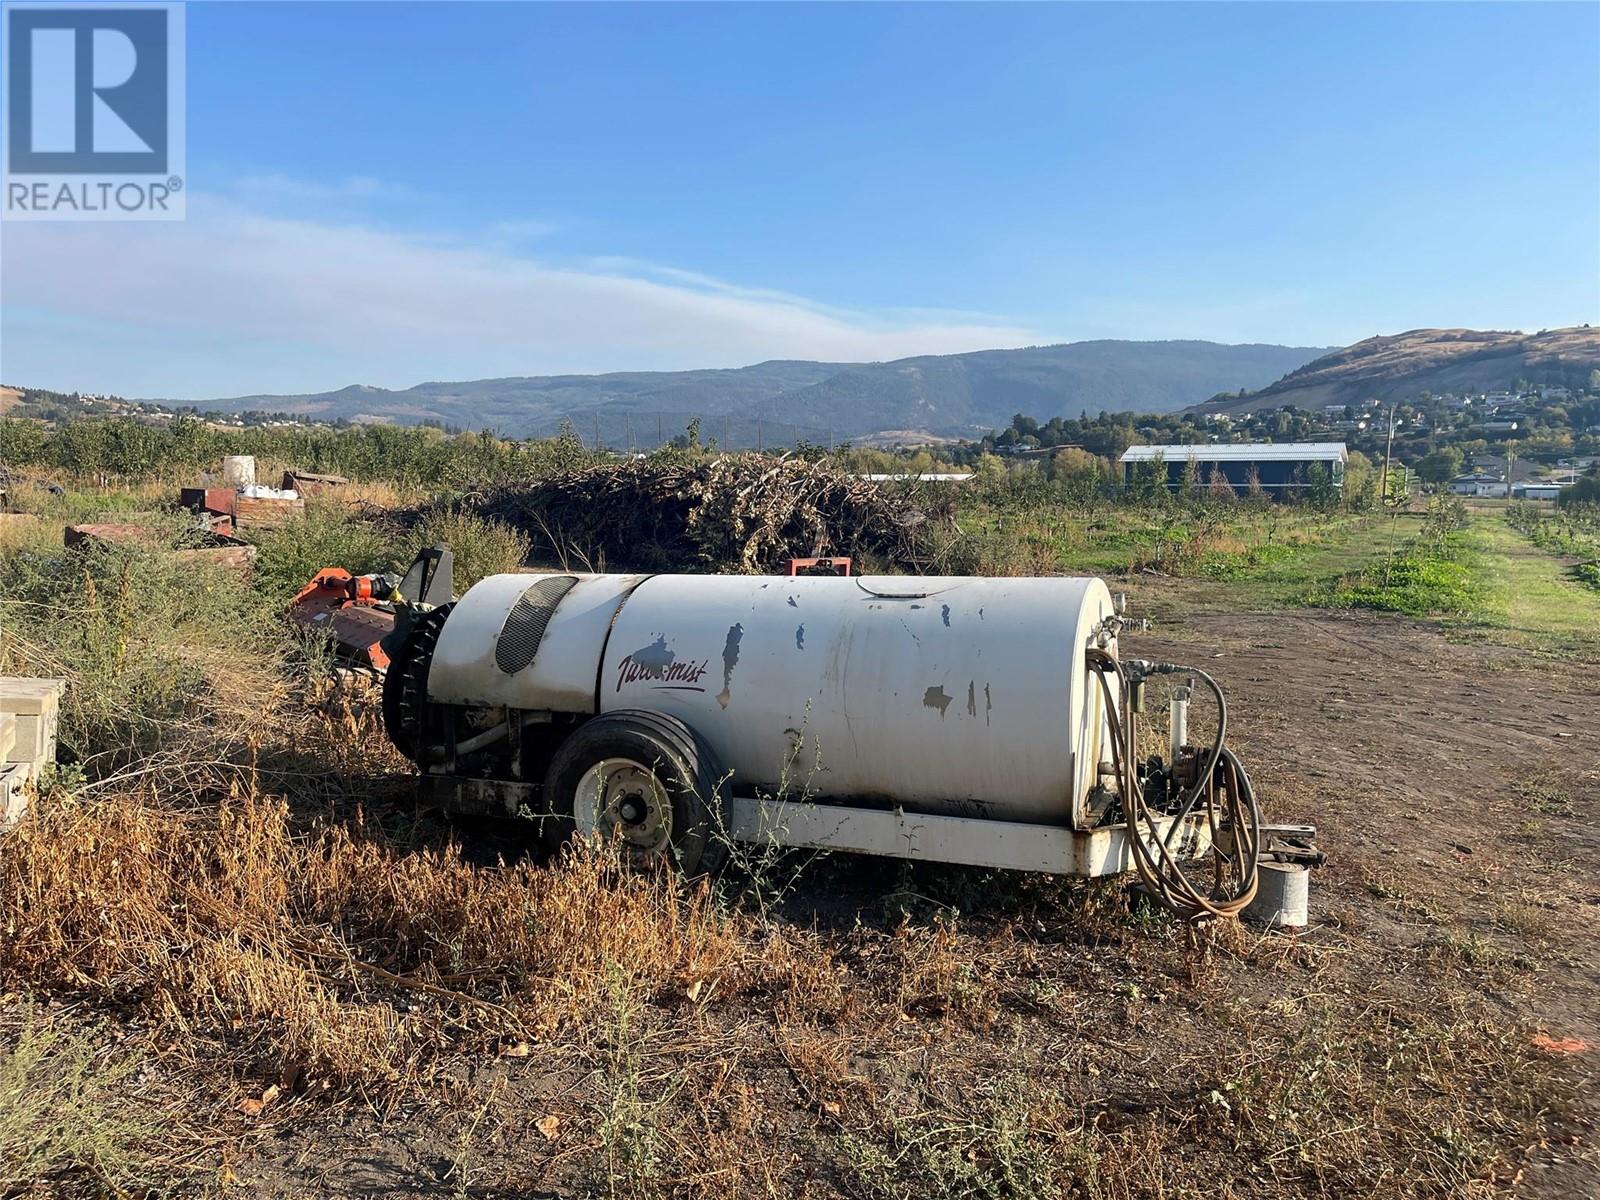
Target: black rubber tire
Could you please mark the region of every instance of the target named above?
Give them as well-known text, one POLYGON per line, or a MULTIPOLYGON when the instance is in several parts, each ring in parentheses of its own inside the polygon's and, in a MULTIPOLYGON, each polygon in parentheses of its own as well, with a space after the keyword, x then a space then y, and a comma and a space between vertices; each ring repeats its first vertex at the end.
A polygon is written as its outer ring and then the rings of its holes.
POLYGON ((716 870, 727 856, 726 831, 723 808, 723 772, 712 751, 686 724, 671 716, 646 710, 621 710, 590 719, 571 734, 555 753, 546 775, 543 794, 548 814, 541 823, 541 835, 553 852, 572 837, 576 830, 573 811, 579 780, 600 759, 623 757, 651 766, 673 806, 669 848, 672 862, 683 874, 691 876, 716 870))
POLYGON ((416 618, 409 635, 392 657, 384 678, 382 705, 386 731, 392 744, 409 759, 416 762, 421 748, 424 720, 428 704, 427 679, 435 646, 454 602, 438 607, 416 618))

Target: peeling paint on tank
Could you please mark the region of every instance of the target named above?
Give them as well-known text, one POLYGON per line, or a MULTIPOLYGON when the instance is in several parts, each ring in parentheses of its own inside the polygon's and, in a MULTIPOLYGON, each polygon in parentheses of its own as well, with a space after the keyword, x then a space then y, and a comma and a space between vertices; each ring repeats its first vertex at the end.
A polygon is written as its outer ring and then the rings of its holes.
POLYGON ((731 678, 739 659, 740 645, 744 631, 741 623, 736 623, 729 628, 723 652, 724 678, 724 686, 722 691, 716 698, 720 706, 726 710, 731 698, 731 678))
POLYGON ((798 606, 796 596, 790 595, 787 599, 788 606, 797 608, 798 606))
POLYGON ((675 662, 675 653, 669 648, 663 634, 648 646, 633 652, 629 657, 633 663, 639 667, 647 678, 662 678, 667 670, 675 662))
POLYGON ((796 627, 795 642, 797 650, 804 651, 804 639, 805 627, 803 623, 796 627))
POLYGON ((991 724, 992 706, 992 699, 990 690, 990 686, 987 682, 984 689, 985 701, 985 717, 986 725, 991 724))
POLYGON ((976 704, 976 698, 975 681, 969 681, 967 697, 967 711, 969 716, 976 717, 977 713, 976 704))
POLYGON ((933 686, 926 689, 923 698, 923 706, 937 710, 942 719, 945 715, 946 711, 954 699, 945 692, 942 686, 933 686))
POLYGON ((941 605, 941 614, 943 625, 948 629, 951 625, 950 616, 951 610, 949 604, 941 605))

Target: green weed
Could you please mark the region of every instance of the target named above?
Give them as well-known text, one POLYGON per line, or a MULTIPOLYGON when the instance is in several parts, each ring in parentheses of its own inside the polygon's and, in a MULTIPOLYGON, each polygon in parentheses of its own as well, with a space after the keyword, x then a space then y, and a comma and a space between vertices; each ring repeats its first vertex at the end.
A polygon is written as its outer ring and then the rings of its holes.
POLYGON ((338 502, 313 502, 308 504, 304 515, 256 536, 258 555, 253 576, 254 587, 270 602, 280 606, 285 604, 321 570, 328 567, 342 567, 355 575, 392 569, 395 562, 395 540, 393 533, 356 516, 338 502))
POLYGON ((0 1049, 0 1195, 53 1182, 58 1186, 71 1177, 85 1177, 113 1193, 151 1182, 145 1152, 157 1142, 155 1121, 129 1100, 136 1060, 103 1052, 84 1035, 54 1029, 36 1014, 29 1013, 13 1046, 0 1049))
POLYGON ((1015 1076, 995 1081, 993 1088, 964 1098, 963 1112, 921 1111, 911 1116, 889 1115, 878 1138, 850 1132, 840 1140, 866 1194, 886 1200, 930 1196, 969 1200, 1051 1200, 1100 1192, 1100 1164, 1091 1137, 1068 1131, 1058 1098, 1046 1095, 1029 1079, 1015 1076))

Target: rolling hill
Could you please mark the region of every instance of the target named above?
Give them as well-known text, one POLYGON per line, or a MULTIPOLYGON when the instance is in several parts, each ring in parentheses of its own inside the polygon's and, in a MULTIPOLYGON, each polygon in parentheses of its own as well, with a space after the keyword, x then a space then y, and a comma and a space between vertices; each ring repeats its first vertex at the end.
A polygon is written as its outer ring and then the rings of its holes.
POLYGON ((730 446, 857 437, 889 429, 966 436, 1007 425, 1015 413, 1076 416, 1081 410, 1173 411, 1220 392, 1263 386, 1321 353, 1321 348, 1222 344, 1200 341, 1094 341, 1031 348, 909 358, 880 364, 772 361, 735 369, 502 378, 457 383, 431 382, 398 391, 358 385, 307 395, 253 395, 200 403, 200 408, 231 412, 280 412, 325 419, 417 423, 428 420, 522 436, 552 434, 569 419, 586 438, 596 433, 609 444, 650 444, 683 428, 691 416, 700 416, 706 434, 730 446))
POLYGON ((1518 381, 1583 386, 1590 372, 1600 368, 1600 329, 1580 326, 1529 333, 1457 329, 1423 329, 1370 338, 1325 355, 1290 372, 1274 383, 1244 395, 1219 395, 1203 403, 1190 406, 1190 411, 1236 414, 1288 406, 1314 410, 1332 404, 1357 404, 1369 398, 1381 401, 1410 398, 1423 392, 1464 394, 1511 388, 1518 381))

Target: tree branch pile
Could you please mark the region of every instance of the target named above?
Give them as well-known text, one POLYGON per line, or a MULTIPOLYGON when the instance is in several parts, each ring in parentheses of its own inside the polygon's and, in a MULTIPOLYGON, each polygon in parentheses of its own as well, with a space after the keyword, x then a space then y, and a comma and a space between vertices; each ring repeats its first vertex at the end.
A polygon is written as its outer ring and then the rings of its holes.
POLYGON ((742 452, 698 461, 649 458, 583 468, 484 493, 476 504, 480 513, 523 530, 570 568, 769 573, 782 569, 790 557, 847 556, 880 566, 917 570, 934 554, 932 532, 941 520, 949 520, 949 501, 933 502, 915 483, 886 485, 853 476, 826 462, 742 452))

